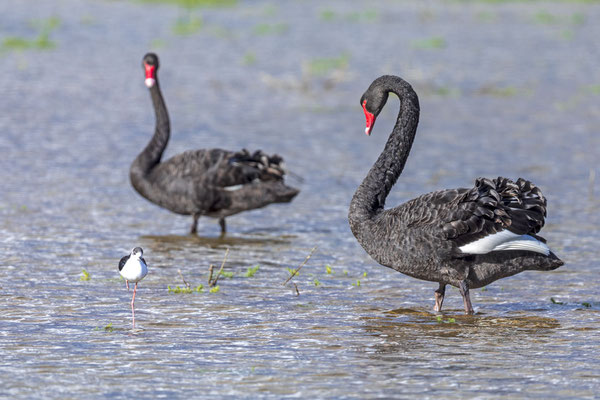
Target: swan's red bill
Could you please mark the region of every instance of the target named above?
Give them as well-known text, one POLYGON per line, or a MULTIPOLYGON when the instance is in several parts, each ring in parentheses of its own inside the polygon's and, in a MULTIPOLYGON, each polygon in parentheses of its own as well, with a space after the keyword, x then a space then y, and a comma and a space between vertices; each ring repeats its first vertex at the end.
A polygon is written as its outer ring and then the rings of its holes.
POLYGON ((366 126, 365 131, 366 135, 370 136, 370 134, 376 119, 375 115, 366 110, 366 99, 363 103, 363 109, 365 114, 366 120, 366 126))
POLYGON ((154 85, 156 81, 155 78, 155 67, 154 65, 144 64, 146 77, 145 82, 146 86, 150 89, 154 85))

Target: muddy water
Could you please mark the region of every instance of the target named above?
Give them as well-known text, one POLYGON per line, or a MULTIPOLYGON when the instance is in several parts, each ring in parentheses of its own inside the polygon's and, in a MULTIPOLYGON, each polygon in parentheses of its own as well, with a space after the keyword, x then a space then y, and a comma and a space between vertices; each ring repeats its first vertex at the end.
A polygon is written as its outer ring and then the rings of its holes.
POLYGON ((380 1, 367 6, 343 1, 246 2, 227 8, 184 10, 171 5, 124 2, 64 0, 39 4, 10 0, 0 3, 0 36, 27 39, 29 48, 18 50, 5 45, 0 57, 0 180, 0 397, 40 398, 91 397, 286 397, 373 398, 377 397, 592 398, 600 391, 598 274, 600 142, 600 90, 598 5, 565 3, 409 2, 380 1), (390 206, 434 189, 471 185, 476 176, 526 176, 542 188, 550 203, 545 238, 567 265, 550 273, 526 272, 472 293, 476 316, 462 316, 460 295, 454 288, 448 292, 443 316, 432 313, 434 285, 404 276, 375 264, 353 239, 345 219, 351 195, 382 148, 395 117, 397 101, 392 99, 378 120, 373 136, 366 139, 359 97, 374 78, 385 73, 399 74, 411 82, 421 97, 421 124, 407 167, 387 202, 390 206), (292 204, 274 206, 228 219, 229 236, 219 240, 216 221, 202 219, 198 237, 185 235, 192 220, 163 211, 140 198, 128 183, 128 166, 153 133, 153 114, 139 61, 148 49, 161 55, 160 78, 174 129, 166 156, 197 147, 259 148, 285 156, 289 168, 304 179, 290 180, 303 191, 292 204), (117 260, 134 246, 143 246, 151 272, 140 285, 136 301, 137 331, 130 328, 129 295, 117 272, 117 260), (234 276, 219 278, 219 292, 208 293, 208 265, 220 265, 227 248, 229 253, 225 269, 234 276), (184 286, 181 276, 193 287, 204 284, 203 293, 169 293, 168 287, 184 286), (281 285, 316 245, 316 250, 293 284, 281 285), (45 28, 53 48, 33 43, 45 28))

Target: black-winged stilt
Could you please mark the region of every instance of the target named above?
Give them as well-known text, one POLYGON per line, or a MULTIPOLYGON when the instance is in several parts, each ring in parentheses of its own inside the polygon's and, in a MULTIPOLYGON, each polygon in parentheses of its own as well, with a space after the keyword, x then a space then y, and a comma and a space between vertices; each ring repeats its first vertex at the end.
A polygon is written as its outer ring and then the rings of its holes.
POLYGON ((119 271, 122 277, 126 279, 127 288, 129 289, 129 282, 135 282, 135 286, 131 303, 133 328, 135 328, 135 320, 134 303, 138 282, 142 280, 147 275, 148 271, 147 265, 143 257, 143 249, 140 247, 135 247, 129 255, 122 257, 119 263, 119 271))

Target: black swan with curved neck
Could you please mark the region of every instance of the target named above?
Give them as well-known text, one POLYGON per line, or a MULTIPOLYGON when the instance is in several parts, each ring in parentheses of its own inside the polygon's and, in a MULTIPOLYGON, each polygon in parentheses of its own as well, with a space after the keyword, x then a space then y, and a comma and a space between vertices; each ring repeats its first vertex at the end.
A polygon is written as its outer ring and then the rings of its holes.
POLYGON ((442 190, 423 195, 392 209, 384 209, 385 199, 402 171, 410 151, 417 128, 420 108, 417 94, 407 82, 397 76, 382 76, 372 83, 360 99, 367 121, 366 134, 370 135, 376 118, 384 106, 391 91, 400 98, 400 109, 396 124, 380 156, 354 194, 349 210, 349 224, 354 235, 369 255, 381 264, 415 278, 440 283, 435 293, 435 311, 441 311, 446 285, 456 286, 462 295, 466 314, 472 314, 473 310, 468 289, 482 287, 498 279, 514 275, 525 270, 553 270, 564 264, 547 246, 544 239, 537 234, 543 226, 546 213, 546 200, 538 187, 520 177, 516 182, 500 177, 496 179, 478 178, 473 188, 442 190))
POLYGON ((250 153, 245 150, 235 152, 219 149, 206 149, 187 151, 161 163, 161 158, 170 137, 170 124, 167 109, 161 93, 157 75, 159 61, 156 54, 148 53, 142 58, 146 76, 145 83, 149 89, 156 117, 156 124, 154 136, 145 148, 132 163, 130 170, 130 179, 133 186, 138 193, 150 201, 177 214, 194 216, 190 233, 197 233, 197 222, 200 216, 218 218, 222 235, 226 232, 225 217, 244 211, 260 208, 273 203, 289 202, 298 194, 298 190, 284 184, 283 159, 277 155, 269 156, 260 151, 250 153))

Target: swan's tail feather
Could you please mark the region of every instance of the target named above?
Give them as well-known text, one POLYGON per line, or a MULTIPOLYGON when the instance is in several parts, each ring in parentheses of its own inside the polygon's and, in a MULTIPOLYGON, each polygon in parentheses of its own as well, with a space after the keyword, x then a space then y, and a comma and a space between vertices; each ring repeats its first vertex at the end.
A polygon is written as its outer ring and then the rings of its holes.
POLYGON ((259 175, 258 178, 262 181, 282 180, 286 172, 283 163, 283 158, 276 154, 270 156, 259 150, 252 153, 245 149, 242 150, 234 154, 229 161, 233 164, 242 164, 245 166, 253 168, 259 171, 259 175))

